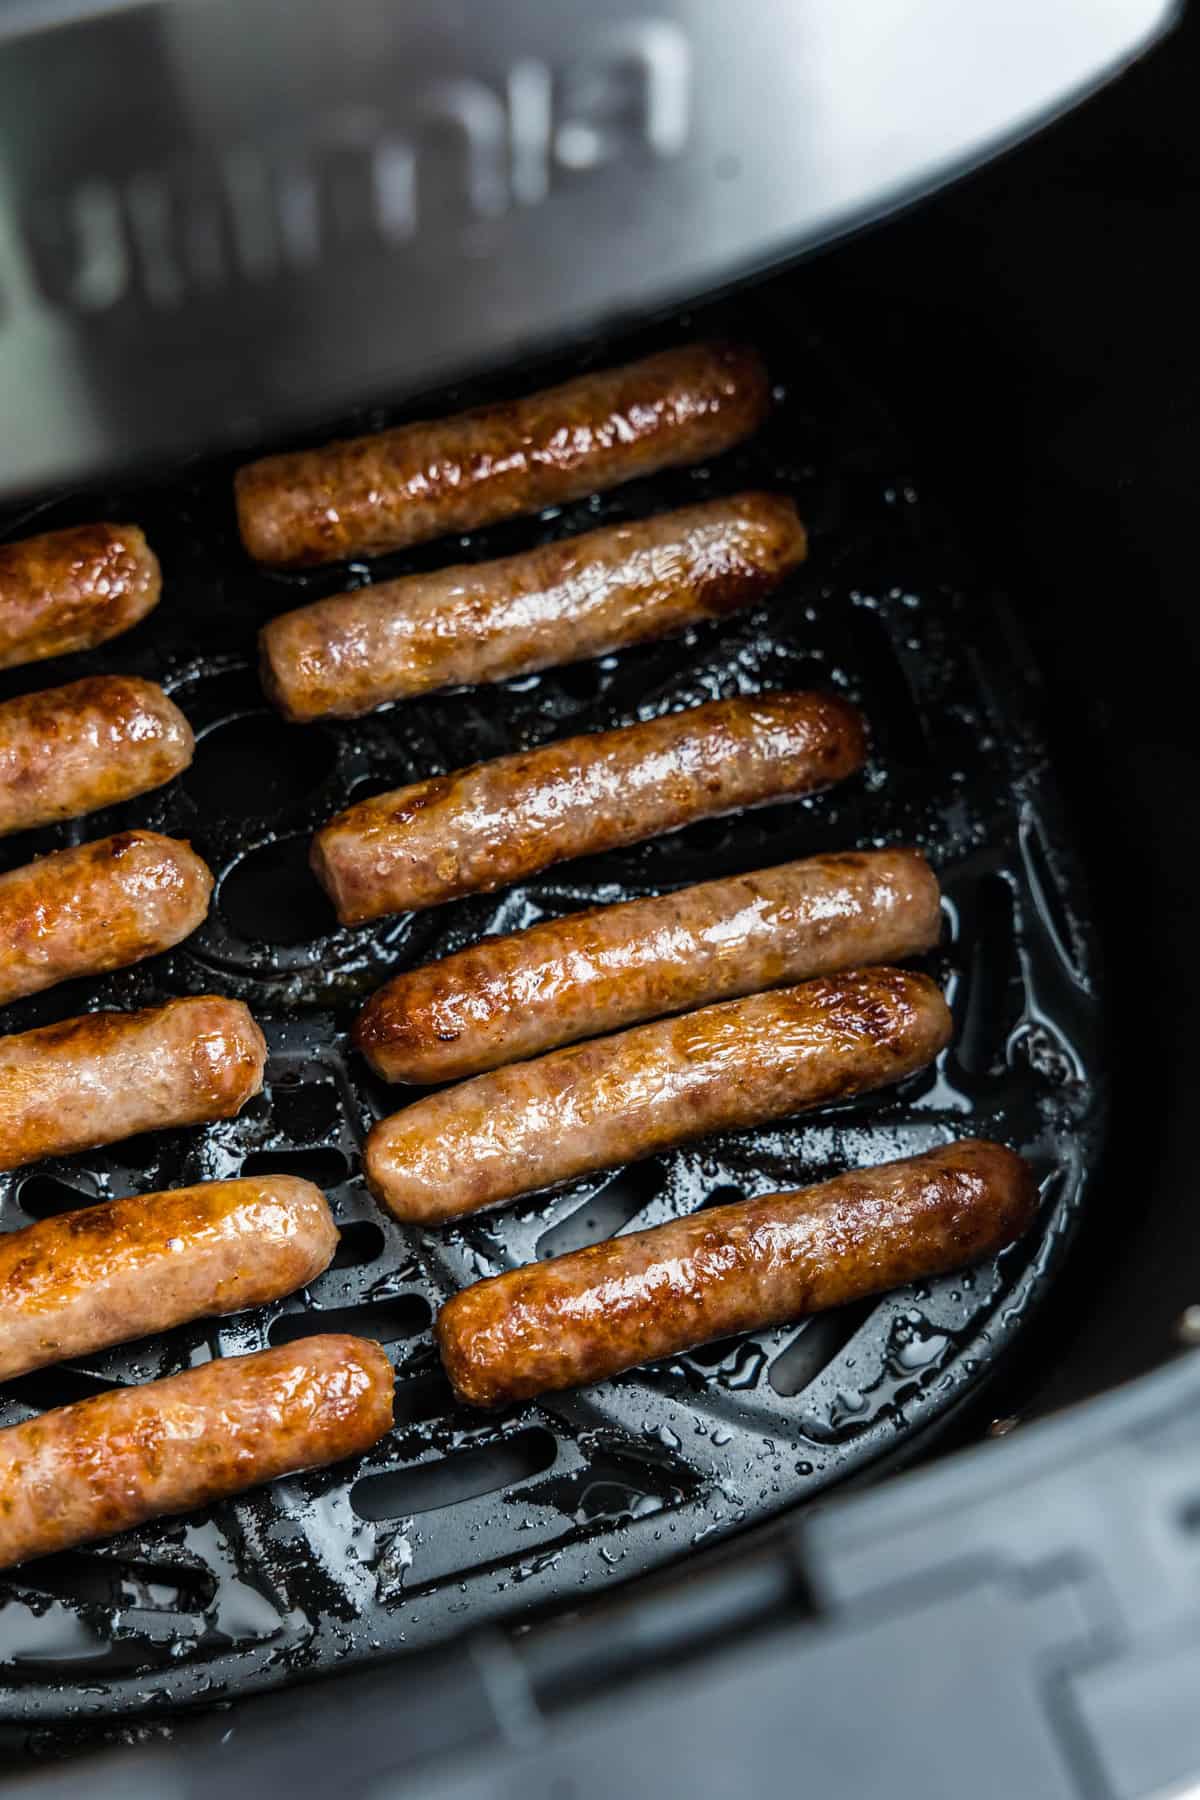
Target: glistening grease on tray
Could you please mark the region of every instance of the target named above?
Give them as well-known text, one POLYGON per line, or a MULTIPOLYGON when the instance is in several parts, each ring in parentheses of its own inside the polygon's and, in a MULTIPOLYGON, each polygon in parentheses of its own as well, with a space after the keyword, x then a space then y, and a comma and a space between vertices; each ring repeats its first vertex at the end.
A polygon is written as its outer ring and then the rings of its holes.
MULTIPOLYGON (((102 1521, 91 1500, 22 1514, 6 1554, 25 1557, 123 1525, 136 1535, 72 1557, 38 1630, 72 1620, 80 1581, 94 1643, 107 1644, 103 1584, 131 1559, 165 1600, 152 1631, 123 1614, 119 1666, 23 1662, 21 1705, 119 1711, 151 1680, 165 1700, 246 1689, 319 1668, 577 1591, 587 1570, 636 1572, 692 1540, 759 1517, 882 1455, 939 1414, 1014 1330, 1057 1255, 1086 1164, 1091 1097, 1021 1057, 1025 980, 1052 997, 1075 978, 1040 925, 1025 856, 1041 807, 1002 644, 977 596, 961 603, 987 692, 964 655, 952 577, 882 494, 894 471, 859 440, 844 494, 840 434, 860 429, 819 359, 763 337, 759 353, 619 351, 575 393, 596 429, 657 368, 664 436, 628 462, 572 468, 553 519, 521 514, 542 477, 469 496, 508 522, 462 543, 439 504, 415 524, 428 548, 315 578, 262 574, 228 545, 228 471, 193 469, 184 488, 105 498, 111 516, 152 521, 164 597, 146 627, 50 668, 17 733, 36 766, 38 716, 90 731, 71 684, 110 677, 155 685, 195 734, 196 754, 149 787, 116 743, 93 826, 14 826, 7 867, 56 899, 65 954, 1 1021, 27 1111, 0 1185, 4 1224, 41 1234, 11 1248, 28 1372, 6 1389, 9 1463, 55 1480, 78 1453, 106 1471, 128 1502, 102 1521), (379 1119, 468 1105, 469 1091, 606 1065, 616 1083, 595 1088, 610 1148, 549 1130, 537 1159, 520 1150, 524 1099, 493 1121, 513 1178, 447 1223, 399 1224, 365 1191, 360 1158, 379 1119), (284 725, 257 686, 254 638, 270 620, 349 593, 329 617, 379 616, 419 590, 440 640, 404 680, 367 657, 368 714, 284 725), (71 932, 70 894, 38 861, 130 832, 185 846, 214 878, 190 930, 151 928, 144 952, 107 967, 102 931, 71 932), (335 927, 304 864, 310 838, 340 814, 413 793, 446 794, 460 811, 417 808, 424 836, 398 828, 387 853, 428 898, 417 911, 367 867, 388 904, 361 926, 335 927), (712 1013, 733 1017, 724 1082, 674 1083, 653 1118, 611 1106, 643 1032, 650 1056, 696 1041, 712 1013), (187 1416, 214 1446, 153 1470, 121 1450, 187 1416), (646 1291, 677 1227, 697 1257, 689 1299, 646 1291), (711 370, 723 449, 697 452, 680 424, 711 370), (767 565, 732 526, 776 519, 810 544, 767 565), (576 1321, 557 1340, 572 1366, 549 1370, 524 1332, 554 1317, 553 1286, 576 1321), (588 770, 586 804, 559 822, 545 760, 588 770), (825 999, 799 1034, 754 1029, 814 983, 825 999), (711 528, 712 562, 681 560, 718 606, 676 589, 664 546, 694 553, 711 528), (397 1393, 394 1433, 366 1366, 382 1344, 397 1393), (994 1137, 1033 1153, 1046 1198, 1031 1224, 1032 1179, 994 1137), (790 1248, 769 1294, 753 1260, 770 1241, 790 1248), (600 1305, 610 1331, 605 1355, 572 1334, 600 1305), (590 1509, 598 1482, 632 1496, 619 1520, 590 1509), (277 1408, 277 1378, 313 1400, 308 1423, 277 1408), (347 1036, 366 1005, 359 1041, 396 1085, 386 1090, 347 1036), (439 1338, 461 1398, 437 1370, 431 1326, 449 1300, 439 1338), (403 1084, 462 1076, 467 1087, 419 1097, 403 1084), (219 1020, 248 1007, 244 1058, 219 1020), (833 1227, 863 1233, 864 1258, 846 1260, 833 1227), (789 733, 804 719, 811 735, 796 778, 789 733), (533 772, 527 786, 489 782, 516 759, 533 772), (916 1166, 961 1152, 978 1174, 916 1166), (92 1274, 58 1278, 73 1243, 92 1274), (722 1287, 716 1269, 741 1246, 741 1274, 722 1287), (570 631, 576 597, 596 636, 570 631), (925 1287, 871 1297, 920 1273, 925 1287), (558 1390, 544 1412, 518 1397, 558 1390)), ((331 459, 299 451, 301 474, 373 466, 478 432, 494 397, 473 391, 370 439, 350 420, 331 459)), ((399 486, 353 524, 393 543, 406 528, 399 486)), ((1086 1004, 1072 1002, 1073 1067, 1087 1068, 1086 1004)), ((84 780, 52 797, 56 814, 88 803, 84 780)), ((483 1180, 479 1115, 463 1170, 483 1180)), ((1054 839, 1037 891, 1063 878, 1054 839)), ((554 420, 555 380, 528 418, 554 420)), ((13 1592, 38 1593, 34 1559, 13 1592)))

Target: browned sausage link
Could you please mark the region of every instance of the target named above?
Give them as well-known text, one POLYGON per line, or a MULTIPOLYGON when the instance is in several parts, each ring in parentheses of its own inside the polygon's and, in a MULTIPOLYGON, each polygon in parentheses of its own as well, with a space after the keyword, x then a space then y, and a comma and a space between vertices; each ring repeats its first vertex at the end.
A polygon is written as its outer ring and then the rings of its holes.
POLYGON ((478 1407, 497 1407, 550 1391, 598 1381, 640 1364, 684 1352, 708 1341, 771 1326, 962 1267, 991 1255, 1025 1231, 1035 1215, 1038 1189, 1024 1160, 998 1144, 970 1140, 900 1161, 847 1174, 810 1188, 724 1206, 485 1280, 455 1295, 438 1314, 436 1333, 445 1369, 459 1398, 478 1407))
POLYGON ((203 1317, 233 1313, 289 1294, 316 1277, 332 1260, 339 1237, 323 1193, 306 1180, 281 1176, 218 1182, 93 1205, 0 1237, 0 1380, 203 1317))
POLYGON ((313 839, 311 863, 343 923, 357 923, 392 912, 422 909, 467 893, 495 889, 568 859, 629 845, 702 819, 819 790, 852 774, 866 760, 865 727, 855 707, 827 694, 775 694, 718 701, 623 728, 563 740, 438 777, 361 802, 330 821, 313 839))
POLYGON ((235 480, 235 497, 242 540, 249 554, 262 563, 297 566, 382 553, 572 500, 666 468, 715 456, 750 435, 765 418, 770 401, 767 373, 754 350, 723 344, 703 344, 666 351, 631 365, 589 374, 531 396, 300 452, 271 456, 240 469, 235 480))
POLYGON ((101 675, 0 703, 0 835, 73 818, 131 798, 168 782, 192 761, 194 739, 186 718, 155 683, 131 677, 101 675))
POLYGON ((0 1039, 0 1169, 114 1142, 144 1131, 190 1125, 233 1116, 261 1087, 267 1052, 263 1036, 244 1003, 208 995, 131 1013, 99 1012, 0 1039))
POLYGON ((130 629, 158 603, 161 589, 160 566, 137 526, 97 524, 80 526, 0 545, 0 669, 94 647, 130 629))
POLYGON ((188 1511, 297 1471, 330 1464, 366 1450, 392 1427, 393 1370, 377 1343, 349 1336, 325 1335, 248 1356, 216 1360, 167 1379, 112 1391, 0 1431, 0 1566, 8 1566, 129 1529, 152 1518, 188 1511))
POLYGON ((465 1214, 568 1179, 646 1157, 713 1132, 756 1125, 894 1082, 927 1065, 950 1039, 951 1017, 939 989, 925 976, 886 968, 821 978, 797 987, 725 1003, 511 1066, 430 1096, 376 1124, 366 1142, 367 1182, 378 1200, 402 1220, 428 1224, 465 1214))
POLYGON ((261 636, 263 682, 268 693, 290 720, 304 721, 328 715, 354 717, 382 704, 451 685, 492 682, 595 656, 674 633, 697 621, 745 608, 769 593, 806 555, 806 535, 792 503, 781 496, 754 493, 707 503, 637 523, 608 527, 491 563, 458 566, 379 584, 323 600, 270 621, 261 636))
POLYGON ((129 831, 47 856, 0 876, 0 1005, 78 976, 122 968, 175 945, 197 928, 206 915, 214 880, 209 869, 185 842, 148 831, 129 831))
POLYGON ((940 888, 924 857, 913 849, 821 856, 680 891, 554 919, 511 936, 492 939, 396 977, 368 1001, 355 1026, 354 1043, 384 1079, 414 1083, 446 1081, 521 1060, 565 1043, 602 1034, 647 1019, 833 972, 906 958, 936 945, 940 929, 940 888))

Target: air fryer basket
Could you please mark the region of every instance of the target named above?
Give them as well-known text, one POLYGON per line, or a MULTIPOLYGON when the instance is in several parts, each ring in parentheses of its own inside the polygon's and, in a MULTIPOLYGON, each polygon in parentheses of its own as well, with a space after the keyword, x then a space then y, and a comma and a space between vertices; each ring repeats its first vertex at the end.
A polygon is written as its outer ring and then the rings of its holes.
MULTIPOLYGON (((608 364, 675 338, 714 332, 749 336, 766 352, 780 395, 773 421, 752 443, 710 467, 678 471, 554 513, 374 563, 295 577, 254 570, 235 539, 228 461, 197 463, 153 485, 51 501, 7 522, 14 535, 100 515, 142 523, 165 565, 164 603, 138 630, 94 655, 20 671, 2 691, 24 691, 104 667, 160 678, 197 728, 196 764, 170 789, 70 826, 4 842, 5 865, 134 823, 189 837, 218 875, 211 918, 182 948, 134 969, 18 1003, 0 1021, 11 1032, 98 1006, 129 1008, 188 992, 225 991, 250 1003, 270 1043, 266 1091, 235 1121, 149 1137, 0 1177, 4 1229, 114 1195, 273 1169, 310 1176, 328 1191, 343 1233, 337 1262, 303 1294, 228 1321, 189 1328, 7 1384, 0 1423, 124 1383, 333 1328, 379 1337, 397 1366, 397 1430, 364 1459, 10 1573, 0 1587, 3 1719, 87 1717, 221 1698, 579 1598, 812 1497, 852 1472, 906 1455, 977 1386, 1049 1288, 1082 1205, 1103 1122, 1095 969, 1075 869, 1031 711, 1031 671, 1007 616, 964 578, 939 520, 918 497, 886 420, 782 300, 757 297, 593 348, 588 359, 608 364), (364 1192, 359 1149, 371 1122, 412 1095, 378 1083, 345 1044, 355 1006, 392 971, 546 916, 825 850, 908 842, 926 849, 945 883, 945 941, 926 966, 944 983, 956 1017, 956 1041, 929 1075, 799 1121, 725 1136, 427 1235, 390 1222, 364 1192), (455 1406, 433 1351, 429 1323, 441 1298, 476 1277, 738 1195, 768 1192, 971 1134, 998 1136, 1031 1156, 1043 1183, 1037 1228, 993 1264, 790 1327, 720 1344, 586 1391, 489 1417, 455 1406), (287 727, 265 705, 254 672, 254 631, 271 614, 370 577, 505 553, 543 538, 757 484, 793 492, 813 534, 811 564, 765 607, 676 640, 494 687, 423 699, 347 725, 287 727), (833 687, 863 704, 874 736, 867 774, 838 790, 553 871, 508 891, 357 930, 338 930, 304 862, 313 826, 353 798, 511 749, 744 690, 833 687)), ((328 426, 331 435, 519 391, 583 366, 579 358, 328 426)))

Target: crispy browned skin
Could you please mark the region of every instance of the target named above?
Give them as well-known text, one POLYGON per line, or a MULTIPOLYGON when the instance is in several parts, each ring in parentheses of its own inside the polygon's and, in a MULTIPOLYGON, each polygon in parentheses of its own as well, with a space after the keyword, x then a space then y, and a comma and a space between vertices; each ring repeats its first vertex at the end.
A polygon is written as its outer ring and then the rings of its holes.
POLYGON ((928 1064, 949 1040, 952 1020, 940 991, 927 977, 884 967, 817 979, 800 986, 708 1007, 502 1069, 430 1096, 377 1123, 367 1138, 364 1168, 375 1197, 399 1219, 430 1225, 578 1176, 637 1160, 713 1132, 756 1125, 897 1081, 928 1064))
POLYGON ((1024 1160, 999 1144, 969 1140, 901 1161, 853 1172, 809 1188, 719 1207, 480 1282, 451 1297, 439 1314, 435 1331, 447 1373, 460 1399, 480 1407, 500 1407, 544 1392, 595 1382, 643 1363, 681 1353, 711 1340, 778 1324, 971 1264, 994 1253, 1026 1230, 1035 1216, 1038 1188, 1024 1160))
POLYGON ((0 669, 94 647, 131 628, 157 604, 161 589, 160 567, 139 528, 127 525, 97 524, 66 529, 0 545, 0 669))
POLYGON ((217 1360, 164 1380, 112 1391, 0 1431, 0 1565, 7 1566, 126 1530, 155 1517, 189 1511, 293 1472, 329 1464, 366 1450, 391 1428, 394 1376, 382 1349, 370 1340, 331 1334, 243 1357, 217 1360))
POLYGON ((933 947, 940 933, 940 888, 924 857, 913 849, 821 856, 650 898, 569 915, 506 937, 491 938, 438 962, 403 973, 376 993, 358 1017, 353 1041, 384 1079, 414 1083, 447 1081, 533 1056, 558 1045, 620 1029, 639 1021, 845 969, 902 959, 933 947))
POLYGON ((357 923, 392 912, 422 909, 467 893, 498 888, 568 859, 629 845, 705 818, 812 792, 852 775, 866 759, 865 727, 857 709, 839 698, 817 693, 778 693, 718 701, 619 729, 566 739, 431 779, 362 802, 332 819, 314 838, 310 862, 344 923, 357 923))
POLYGON ((155 683, 133 677, 101 675, 0 703, 0 835, 76 817, 133 797, 168 782, 192 761, 194 739, 186 718, 155 683))
POLYGON ((195 930, 207 913, 213 882, 211 871, 184 841, 137 829, 52 854, 0 876, 0 1005, 77 976, 121 968, 171 947, 195 930))
POLYGON ((323 1193, 306 1180, 278 1176, 217 1182, 93 1205, 0 1237, 0 1380, 202 1317, 227 1314, 285 1296, 315 1278, 332 1260, 339 1237, 323 1193))
POLYGON ((243 1002, 205 995, 130 1013, 98 1012, 0 1039, 0 1169, 121 1140, 142 1131, 189 1125, 232 1116, 261 1088, 267 1052, 264 1037, 243 1002))
POLYGON ((765 418, 771 400, 767 373, 756 351, 715 342, 669 350, 624 367, 589 374, 531 396, 304 451, 272 456, 240 469, 234 484, 241 537, 249 554, 262 563, 297 566, 385 552, 572 500, 660 470, 716 455, 750 435, 765 418))
POLYGON ((680 631, 691 623, 745 608, 771 592, 806 556, 806 536, 792 501, 769 493, 750 493, 552 543, 499 561, 454 567, 358 589, 293 611, 270 622, 260 636, 263 686, 289 719, 300 722, 324 716, 355 717, 385 703, 453 685, 492 682, 595 656, 680 631))

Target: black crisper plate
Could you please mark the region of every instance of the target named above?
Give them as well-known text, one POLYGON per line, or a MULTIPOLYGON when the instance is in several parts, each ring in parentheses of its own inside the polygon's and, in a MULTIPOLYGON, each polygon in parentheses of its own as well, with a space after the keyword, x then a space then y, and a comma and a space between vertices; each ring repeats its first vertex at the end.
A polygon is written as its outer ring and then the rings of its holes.
MULTIPOLYGON (((677 472, 547 516, 375 562, 295 577, 257 572, 240 551, 233 526, 229 463, 197 464, 155 485, 50 503, 9 522, 14 534, 102 515, 142 523, 165 564, 165 599, 146 623, 95 655, 18 672, 5 694, 108 668, 159 677, 192 719, 200 744, 193 769, 169 790, 61 830, 18 837, 0 846, 7 864, 136 822, 188 836, 218 874, 211 919, 181 950, 101 981, 74 984, 7 1009, 2 1029, 17 1030, 99 1006, 130 1007, 215 990, 247 999, 269 1037, 267 1089, 236 1121, 154 1136, 0 1177, 4 1228, 110 1196, 269 1169, 311 1176, 328 1191, 344 1235, 337 1263, 304 1294, 224 1323, 190 1328, 8 1384, 0 1420, 322 1329, 351 1329, 381 1338, 397 1365, 396 1432, 363 1459, 12 1573, 0 1589, 3 1714, 10 1722, 88 1716, 221 1698, 591 1593, 813 1496, 848 1474, 902 1451, 969 1392, 1045 1293, 1076 1220, 1101 1127, 1097 994, 1076 879, 1030 712, 1032 678, 1003 613, 962 575, 879 413, 801 324, 752 302, 595 352, 608 363, 670 338, 718 329, 752 336, 769 356, 781 403, 757 440, 711 467, 677 472), (797 1122, 724 1136, 436 1234, 405 1229, 380 1216, 360 1179, 360 1144, 372 1121, 414 1094, 380 1085, 345 1047, 354 1007, 389 973, 492 933, 579 908, 815 852, 902 842, 924 846, 946 884, 946 941, 927 966, 947 985, 958 1036, 933 1073, 797 1122), (440 1299, 475 1277, 724 1199, 792 1186, 970 1134, 997 1135, 1032 1156, 1044 1186, 1039 1227, 992 1266, 702 1351, 573 1395, 490 1418, 454 1405, 433 1351, 429 1324, 440 1299), (677 640, 495 687, 408 703, 360 723, 284 726, 263 703, 254 672, 254 631, 272 613, 374 576, 500 553, 589 526, 757 483, 794 492, 813 533, 811 563, 765 607, 677 640), (862 702, 875 743, 867 774, 841 789, 551 872, 507 892, 356 930, 337 929, 304 860, 312 828, 352 798, 498 753, 737 692, 825 685, 862 702)), ((562 364, 423 403, 420 414, 562 375, 562 364)), ((339 427, 384 424, 384 412, 339 427)))

